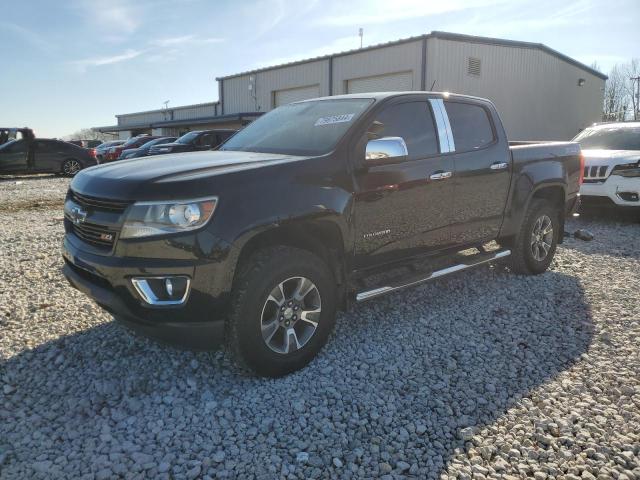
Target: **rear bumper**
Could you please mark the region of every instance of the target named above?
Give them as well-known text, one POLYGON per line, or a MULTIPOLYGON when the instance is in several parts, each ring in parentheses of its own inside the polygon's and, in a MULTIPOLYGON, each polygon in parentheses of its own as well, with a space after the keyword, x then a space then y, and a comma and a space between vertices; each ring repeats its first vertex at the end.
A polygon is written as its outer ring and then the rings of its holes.
POLYGON ((100 306, 113 315, 116 320, 134 331, 171 345, 198 350, 211 350, 220 346, 224 339, 224 323, 226 300, 222 297, 215 299, 198 279, 211 274, 211 265, 181 261, 170 265, 165 261, 159 266, 152 261, 146 262, 144 267, 125 258, 103 257, 85 252, 75 247, 66 237, 63 246, 63 255, 65 262, 63 273, 71 286, 89 296, 100 306), (188 299, 183 305, 157 307, 146 305, 131 284, 131 277, 163 274, 170 275, 183 275, 193 279, 188 299))
POLYGON ((603 183, 584 183, 581 187, 580 193, 584 197, 606 197, 617 206, 626 207, 640 207, 640 178, 630 178, 617 175, 610 175, 603 183))

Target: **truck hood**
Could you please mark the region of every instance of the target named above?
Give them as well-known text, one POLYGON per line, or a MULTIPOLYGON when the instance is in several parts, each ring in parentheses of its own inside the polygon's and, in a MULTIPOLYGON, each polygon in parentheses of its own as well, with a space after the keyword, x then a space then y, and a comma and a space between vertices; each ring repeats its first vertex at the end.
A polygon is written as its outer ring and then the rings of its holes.
POLYGON ((585 158, 585 166, 613 166, 621 164, 636 162, 640 160, 640 151, 634 150, 606 150, 598 149, 590 150, 581 150, 585 158))
POLYGON ((127 200, 140 200, 159 199, 164 196, 171 198, 177 195, 193 194, 193 188, 208 182, 221 175, 307 159, 311 157, 234 151, 203 151, 128 159, 112 163, 101 165, 83 170, 75 176, 70 187, 78 193, 99 198, 127 200))
POLYGON ((173 150, 183 150, 193 148, 193 144, 186 144, 175 142, 171 142, 167 143, 159 144, 152 146, 150 150, 157 150, 163 148, 170 148, 173 150))

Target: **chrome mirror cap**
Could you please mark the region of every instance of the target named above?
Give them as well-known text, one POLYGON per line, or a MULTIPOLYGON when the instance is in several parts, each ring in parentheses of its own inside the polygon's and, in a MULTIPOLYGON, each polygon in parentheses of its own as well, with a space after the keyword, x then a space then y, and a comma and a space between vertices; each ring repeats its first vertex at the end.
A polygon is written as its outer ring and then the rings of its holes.
POLYGON ((372 165, 381 165, 387 163, 394 163, 406 160, 408 153, 406 143, 402 137, 383 137, 383 138, 371 140, 367 143, 365 159, 366 163, 372 165))

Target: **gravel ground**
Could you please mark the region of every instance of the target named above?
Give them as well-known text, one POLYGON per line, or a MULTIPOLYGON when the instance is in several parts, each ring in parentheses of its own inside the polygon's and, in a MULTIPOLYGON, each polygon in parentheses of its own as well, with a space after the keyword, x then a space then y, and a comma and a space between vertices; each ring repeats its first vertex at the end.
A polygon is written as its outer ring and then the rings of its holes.
POLYGON ((193 353, 172 349, 130 334, 86 298, 69 287, 60 273, 61 203, 68 179, 0 179, 0 408, 0 478, 402 478, 543 478, 640 480, 640 241, 640 224, 603 215, 570 222, 569 229, 588 228, 596 235, 593 243, 567 239, 550 271, 536 278, 515 276, 499 266, 484 268, 366 303, 339 317, 335 334, 318 358, 305 370, 275 381, 243 376, 222 353, 193 353), (38 209, 29 205, 31 194, 39 200, 38 209))

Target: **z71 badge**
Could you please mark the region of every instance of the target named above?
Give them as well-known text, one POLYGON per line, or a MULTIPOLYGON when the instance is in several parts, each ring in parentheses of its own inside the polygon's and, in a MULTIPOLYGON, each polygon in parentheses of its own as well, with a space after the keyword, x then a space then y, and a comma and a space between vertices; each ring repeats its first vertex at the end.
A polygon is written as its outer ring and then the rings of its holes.
POLYGON ((392 230, 388 229, 385 229, 387 230, 377 231, 378 232, 365 233, 363 236, 364 239, 369 239, 378 237, 390 234, 392 230))

